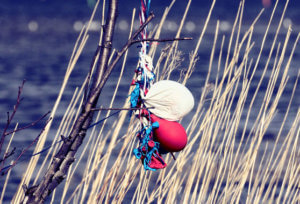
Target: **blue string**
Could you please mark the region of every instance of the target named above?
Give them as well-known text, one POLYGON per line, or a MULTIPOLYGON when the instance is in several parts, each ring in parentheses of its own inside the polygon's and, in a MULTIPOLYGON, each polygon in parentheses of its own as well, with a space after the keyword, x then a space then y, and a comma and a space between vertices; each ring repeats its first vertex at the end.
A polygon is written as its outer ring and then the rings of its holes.
POLYGON ((146 17, 147 15, 146 19, 149 15, 150 7, 151 0, 148 0, 146 12, 146 17))
POLYGON ((155 171, 157 170, 150 167, 149 168, 150 161, 151 163, 151 158, 156 156, 155 152, 158 152, 159 147, 159 143, 158 142, 154 142, 155 145, 153 146, 151 150, 148 145, 148 142, 153 140, 150 137, 151 133, 153 130, 153 128, 157 128, 159 127, 159 123, 157 122, 155 122, 147 128, 145 126, 140 132, 140 141, 141 145, 137 148, 134 149, 133 152, 137 159, 141 159, 142 156, 144 156, 143 163, 144 169, 147 170, 155 171))
POLYGON ((88 129, 92 127, 101 123, 107 119, 113 116, 114 115, 115 115, 121 111, 123 110, 119 110, 114 113, 100 120, 95 123, 94 123, 87 128, 88 129))
POLYGON ((136 108, 138 103, 138 99, 140 94, 140 87, 139 83, 136 83, 136 87, 135 88, 132 92, 130 96, 131 96, 130 100, 131 106, 131 108, 136 108))
POLYGON ((62 140, 57 141, 52 145, 50 145, 39 152, 36 153, 31 155, 31 156, 35 156, 44 152, 51 148, 53 146, 57 144, 62 142, 64 140, 60 139, 62 140))
POLYGON ((0 171, 1 172, 11 167, 13 165, 10 165, 3 167, 0 171))
POLYGON ((159 150, 158 149, 157 143, 155 143, 155 146, 147 153, 145 158, 144 161, 144 169, 147 170, 155 171, 157 170, 150 167, 149 168, 149 164, 151 161, 152 156, 154 156, 154 153, 159 150))

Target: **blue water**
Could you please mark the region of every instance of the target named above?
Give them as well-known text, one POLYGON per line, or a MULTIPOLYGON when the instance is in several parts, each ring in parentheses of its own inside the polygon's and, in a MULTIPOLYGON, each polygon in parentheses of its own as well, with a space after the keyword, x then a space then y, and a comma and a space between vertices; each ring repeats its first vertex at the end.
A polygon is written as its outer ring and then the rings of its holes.
MULTIPOLYGON (((27 79, 22 96, 24 98, 13 122, 11 128, 18 121, 21 127, 37 119, 52 108, 57 96, 76 40, 79 33, 77 29, 89 19, 92 10, 84 0, 61 1, 57 0, 0 0, 0 117, 0 130, 2 130, 6 122, 6 112, 12 110, 16 100, 18 87, 23 79, 27 79)), ((204 83, 208 68, 216 21, 220 19, 223 26, 221 33, 227 36, 230 34, 228 28, 232 25, 238 5, 238 0, 218 0, 212 15, 212 19, 199 51, 199 61, 195 73, 187 85, 198 99, 204 83)), ((72 75, 53 124, 53 134, 76 87, 81 85, 88 70, 99 38, 98 24, 94 24, 95 30, 90 32, 90 37, 72 75)), ((180 46, 186 59, 182 66, 186 66, 189 53, 194 46, 201 31, 210 6, 210 1, 193 1, 187 20, 190 26, 183 29, 183 36, 193 36, 195 41, 181 42, 180 46)), ((299 70, 300 58, 300 50, 298 46, 294 56, 289 73, 290 78, 283 96, 279 104, 278 113, 267 133, 265 139, 272 141, 280 125, 285 112, 287 103, 299 70)), ((139 1, 120 1, 120 7, 113 46, 120 49, 128 37, 128 23, 131 18, 132 9, 139 6, 139 1)), ((295 0, 290 3, 278 41, 283 43, 288 24, 292 23, 292 29, 291 42, 294 41, 300 29, 300 2, 295 0)), ((127 66, 115 106, 121 105, 124 101, 137 59, 138 48, 132 47, 129 51, 127 66)), ((174 36, 187 2, 178 0, 170 13, 167 26, 163 29, 162 37, 174 36)), ((40 124, 32 128, 16 135, 12 146, 17 147, 17 152, 36 137, 43 124, 40 124)), ((253 52, 257 54, 261 40, 265 30, 272 8, 267 8, 258 23, 253 37, 256 42, 253 52)), ((252 22, 262 7, 261 1, 252 1, 248 0, 245 7, 244 18, 245 29, 252 22)), ((119 74, 121 62, 112 75, 100 100, 101 105, 108 106, 108 98, 111 94, 113 83, 119 74)), ((152 24, 157 23, 162 15, 164 8, 170 4, 170 0, 159 1, 153 0, 151 7, 156 16, 152 24)), ((288 132, 292 120, 295 116, 300 104, 300 92, 298 87, 284 131, 284 133, 288 132)), ((262 59, 267 57, 279 17, 285 2, 280 1, 278 10, 275 14, 275 22, 271 30, 262 59)), ((18 176, 22 169, 12 171, 12 175, 18 183, 18 176)), ((7 200, 9 200, 14 192, 14 188, 8 188, 7 200)), ((263 59, 257 72, 260 73, 264 65, 263 59)), ((96 19, 100 19, 101 12, 97 12, 96 19)), ((258 76, 253 84, 258 83, 258 76)), ((252 94, 256 87, 251 87, 252 94)), ((261 92, 266 88, 264 83, 261 92)))

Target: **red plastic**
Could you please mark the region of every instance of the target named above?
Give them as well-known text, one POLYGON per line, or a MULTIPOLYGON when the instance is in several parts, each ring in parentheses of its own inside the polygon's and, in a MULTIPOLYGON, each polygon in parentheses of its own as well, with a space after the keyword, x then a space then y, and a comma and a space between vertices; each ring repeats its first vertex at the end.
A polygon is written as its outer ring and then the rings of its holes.
POLYGON ((158 117, 153 114, 150 115, 152 123, 154 122, 158 122, 159 124, 159 128, 154 129, 154 140, 158 141, 163 149, 169 152, 177 152, 183 150, 187 143, 187 135, 185 130, 183 126, 179 123, 175 121, 169 121, 158 117))

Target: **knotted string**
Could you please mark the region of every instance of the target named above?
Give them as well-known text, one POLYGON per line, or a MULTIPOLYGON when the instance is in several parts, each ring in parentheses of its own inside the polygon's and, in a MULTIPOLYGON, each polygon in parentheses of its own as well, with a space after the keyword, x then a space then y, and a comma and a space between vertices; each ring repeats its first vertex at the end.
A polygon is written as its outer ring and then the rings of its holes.
MULTIPOLYGON (((134 155, 139 159, 141 159, 145 170, 149 170, 156 171, 157 168, 162 168, 166 166, 165 162, 163 160, 160 156, 159 151, 159 143, 153 140, 153 129, 158 128, 159 126, 158 122, 151 123, 150 113, 148 110, 146 114, 142 114, 141 110, 137 110, 136 113, 137 116, 140 120, 140 130, 137 134, 139 141, 139 147, 133 150, 134 155)), ((135 87, 131 94, 131 98, 130 100, 132 108, 139 107, 145 108, 142 98, 144 98, 153 84, 154 83, 155 75, 153 72, 153 67, 152 58, 147 54, 149 47, 149 42, 145 41, 141 41, 141 49, 139 53, 139 67, 135 70, 136 74, 136 78, 133 84, 135 87)), ((142 26, 147 18, 149 14, 151 0, 141 0, 141 7, 139 15, 140 23, 142 26)), ((147 39, 147 30, 148 26, 145 26, 144 30, 140 34, 140 39, 147 39)))

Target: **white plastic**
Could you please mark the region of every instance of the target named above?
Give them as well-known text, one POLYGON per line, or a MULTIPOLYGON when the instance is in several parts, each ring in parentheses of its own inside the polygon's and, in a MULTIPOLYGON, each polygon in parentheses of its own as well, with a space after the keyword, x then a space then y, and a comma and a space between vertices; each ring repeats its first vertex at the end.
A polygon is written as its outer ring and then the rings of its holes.
POLYGON ((161 118, 171 121, 177 121, 179 120, 191 111, 194 106, 194 98, 191 92, 183 85, 177 82, 169 80, 163 80, 156 83, 150 88, 148 93, 147 93, 146 97, 142 97, 147 108, 154 107, 154 109, 150 109, 150 112, 161 118))

